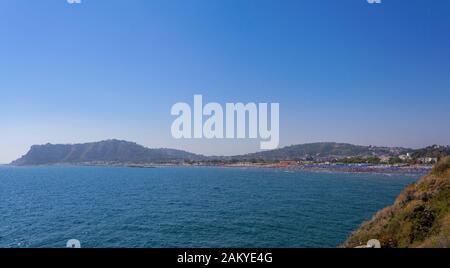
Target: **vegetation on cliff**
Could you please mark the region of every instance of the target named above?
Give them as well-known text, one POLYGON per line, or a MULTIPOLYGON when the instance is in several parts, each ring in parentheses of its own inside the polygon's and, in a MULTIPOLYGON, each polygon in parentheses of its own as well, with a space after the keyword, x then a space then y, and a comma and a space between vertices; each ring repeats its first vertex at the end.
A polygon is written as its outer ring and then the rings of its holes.
POLYGON ((450 157, 446 157, 436 164, 430 174, 424 177, 416 183, 409 186, 400 194, 392 206, 385 208, 380 211, 368 222, 362 224, 360 228, 353 233, 348 240, 344 243, 343 247, 354 247, 365 244, 371 239, 378 239, 383 247, 450 247, 450 157))

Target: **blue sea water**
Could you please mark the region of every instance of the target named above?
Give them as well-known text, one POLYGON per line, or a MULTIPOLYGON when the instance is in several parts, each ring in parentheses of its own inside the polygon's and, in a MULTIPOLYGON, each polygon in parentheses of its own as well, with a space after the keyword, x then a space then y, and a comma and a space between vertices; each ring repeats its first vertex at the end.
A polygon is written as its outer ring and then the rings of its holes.
POLYGON ((404 187, 418 179, 418 175, 397 175, 341 173, 321 173, 300 171, 290 172, 279 170, 215 168, 157 168, 153 169, 98 167, 0 167, 0 247, 65 247, 66 240, 74 238, 80 240, 84 247, 336 247, 363 221, 369 219, 377 210, 391 204, 404 187))

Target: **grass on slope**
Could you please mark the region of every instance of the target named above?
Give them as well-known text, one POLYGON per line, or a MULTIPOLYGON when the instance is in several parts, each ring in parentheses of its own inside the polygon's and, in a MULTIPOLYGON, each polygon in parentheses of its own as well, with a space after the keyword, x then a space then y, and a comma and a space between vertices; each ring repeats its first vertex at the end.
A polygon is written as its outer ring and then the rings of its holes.
POLYGON ((415 183, 407 187, 398 197, 393 205, 378 212, 371 221, 365 223, 351 235, 349 239, 344 243, 343 247, 353 247, 365 244, 371 239, 376 239, 380 240, 382 247, 450 247, 450 157, 446 157, 436 164, 431 173, 415 183))

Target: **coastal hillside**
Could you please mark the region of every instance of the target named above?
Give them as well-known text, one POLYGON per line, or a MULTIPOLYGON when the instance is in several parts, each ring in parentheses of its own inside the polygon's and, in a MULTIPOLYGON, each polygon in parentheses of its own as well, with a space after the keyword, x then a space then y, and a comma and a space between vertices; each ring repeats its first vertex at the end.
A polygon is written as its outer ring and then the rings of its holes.
POLYGON ((288 160, 288 159, 292 160, 309 159, 307 158, 315 159, 319 159, 353 157, 365 157, 387 155, 396 156, 412 150, 398 147, 387 147, 365 146, 344 143, 326 142, 319 142, 317 143, 302 144, 289 146, 274 150, 255 153, 232 157, 235 159, 261 159, 266 161, 283 159, 288 160))
POLYGON ((402 248, 409 247, 450 247, 450 156, 442 159, 439 163, 435 165, 431 173, 424 177, 416 183, 409 186, 400 194, 393 205, 378 212, 370 221, 365 223, 351 235, 349 239, 344 243, 343 247, 356 247, 364 244, 371 239, 378 239, 381 243, 382 247, 394 248, 398 247, 402 248))
POLYGON ((412 159, 413 158, 442 158, 450 155, 450 146, 449 146, 432 145, 424 148, 414 150, 411 154, 412 159))
POLYGON ((32 146, 28 153, 10 164, 15 165, 35 165, 58 164, 98 163, 141 163, 164 162, 177 161, 189 159, 190 160, 200 160, 205 157, 183 151, 171 149, 150 149, 131 142, 116 140, 107 140, 98 142, 78 144, 54 144, 36 145, 32 146))

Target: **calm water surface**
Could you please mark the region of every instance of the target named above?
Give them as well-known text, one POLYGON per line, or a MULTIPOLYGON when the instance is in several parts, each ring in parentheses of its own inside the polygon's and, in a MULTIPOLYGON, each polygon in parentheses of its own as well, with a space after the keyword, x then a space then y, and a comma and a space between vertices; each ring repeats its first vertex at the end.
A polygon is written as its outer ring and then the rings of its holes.
POLYGON ((287 172, 279 170, 212 168, 158 168, 154 169, 87 167, 0 167, 0 247, 64 247, 67 240, 75 238, 81 241, 83 247, 334 247, 342 243, 355 228, 379 209, 390 204, 405 186, 417 180, 419 176, 411 175, 358 174, 344 173, 287 172))

